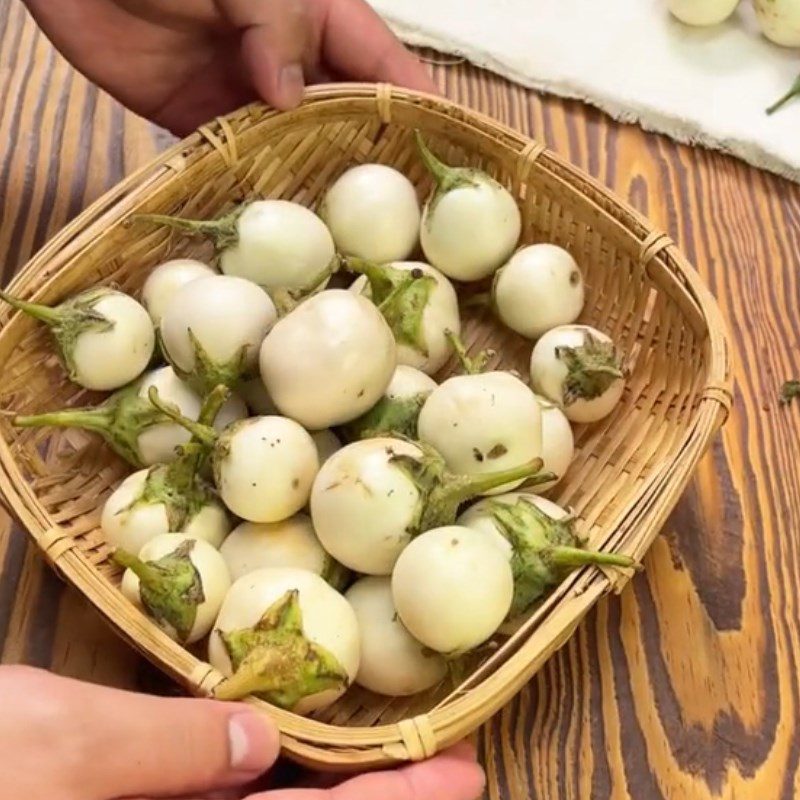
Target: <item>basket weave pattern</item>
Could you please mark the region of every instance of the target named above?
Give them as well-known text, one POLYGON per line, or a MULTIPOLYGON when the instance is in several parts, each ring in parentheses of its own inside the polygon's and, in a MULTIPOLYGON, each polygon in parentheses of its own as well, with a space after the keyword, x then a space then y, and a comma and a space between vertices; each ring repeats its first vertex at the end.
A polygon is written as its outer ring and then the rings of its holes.
MULTIPOLYGON (((524 242, 549 241, 567 248, 582 266, 588 290, 583 320, 612 335, 627 359, 630 376, 624 398, 610 418, 576 431, 576 459, 551 498, 574 509, 591 546, 641 558, 677 500, 703 451, 729 411, 731 399, 728 346, 722 318, 712 297, 669 238, 589 178, 533 142, 487 118, 443 100, 385 86, 340 85, 311 90, 301 108, 282 115, 254 105, 208 125, 104 196, 60 233, 22 271, 10 289, 19 296, 51 304, 96 283, 113 284, 137 292, 150 268, 169 257, 212 257, 208 244, 130 220, 134 213, 165 213, 201 218, 217 217, 244 199, 281 196, 313 207, 330 183, 354 163, 376 161, 397 167, 426 195, 431 183, 417 156, 411 134, 418 127, 435 153, 448 163, 481 167, 511 190, 522 208, 524 242)), ((589 567, 573 574, 455 691, 445 686, 411 699, 385 699, 355 687, 316 720, 269 708, 281 727, 285 752, 301 762, 326 769, 367 768, 426 757, 467 735, 512 697, 559 646, 603 593, 620 590, 630 576, 589 567)), ((98 522, 103 501, 128 471, 102 442, 79 431, 15 430, 5 416, 0 417, 0 493, 61 575, 83 592, 126 639, 194 694, 208 695, 222 677, 204 661, 203 651, 189 652, 173 642, 123 598, 98 522)), ((0 408, 26 414, 96 401, 91 394, 69 383, 52 351, 48 333, 22 314, 0 311, 0 408)), ((488 346, 498 353, 491 362, 527 374, 530 343, 496 325, 485 312, 472 310, 466 315, 464 337, 472 352, 488 346)))

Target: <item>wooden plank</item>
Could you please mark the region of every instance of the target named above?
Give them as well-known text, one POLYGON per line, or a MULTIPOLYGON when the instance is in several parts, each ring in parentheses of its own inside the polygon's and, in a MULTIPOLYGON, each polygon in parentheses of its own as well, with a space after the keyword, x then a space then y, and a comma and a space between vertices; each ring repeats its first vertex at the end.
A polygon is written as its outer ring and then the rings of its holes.
MULTIPOLYGON (((673 235, 715 290, 734 334, 737 363, 737 401, 733 417, 646 560, 647 571, 620 597, 604 601, 523 693, 481 732, 481 748, 491 779, 487 795, 494 800, 601 798, 794 798, 800 789, 797 655, 800 636, 800 558, 795 534, 800 528, 800 406, 779 409, 775 393, 783 379, 800 374, 798 257, 800 253, 800 188, 718 154, 687 148, 612 121, 582 104, 545 99, 463 64, 433 67, 443 92, 541 139, 616 191, 673 235)), ((64 65, 15 0, 0 0, 0 241, 5 279, 80 209, 167 144, 162 132, 117 106, 64 65)), ((36 663, 88 680, 149 689, 166 689, 71 590, 64 589, 0 511, 0 651, 3 661, 36 663)))

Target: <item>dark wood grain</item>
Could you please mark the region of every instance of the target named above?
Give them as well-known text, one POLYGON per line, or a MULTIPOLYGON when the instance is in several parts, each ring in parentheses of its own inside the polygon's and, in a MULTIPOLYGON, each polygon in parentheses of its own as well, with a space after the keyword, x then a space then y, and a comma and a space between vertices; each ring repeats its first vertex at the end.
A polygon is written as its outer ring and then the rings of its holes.
MULTIPOLYGON (((720 301, 735 342, 737 388, 734 414, 646 559, 646 571, 619 597, 600 603, 567 646, 548 663, 527 689, 480 733, 481 751, 491 779, 487 794, 492 800, 660 798, 792 798, 800 796, 800 693, 797 658, 800 647, 800 404, 781 409, 775 396, 782 380, 800 375, 800 187, 713 152, 691 149, 612 121, 582 104, 540 97, 466 65, 434 68, 443 92, 539 138, 608 185, 672 235, 705 277, 720 301)), ((122 109, 71 71, 54 52, 15 0, 0 0, 0 249, 6 280, 40 245, 88 203, 167 144, 167 135, 122 109)), ((75 592, 64 589, 0 511, 0 651, 3 661, 34 663, 89 680, 148 689, 161 688, 158 678, 112 635, 75 592)))

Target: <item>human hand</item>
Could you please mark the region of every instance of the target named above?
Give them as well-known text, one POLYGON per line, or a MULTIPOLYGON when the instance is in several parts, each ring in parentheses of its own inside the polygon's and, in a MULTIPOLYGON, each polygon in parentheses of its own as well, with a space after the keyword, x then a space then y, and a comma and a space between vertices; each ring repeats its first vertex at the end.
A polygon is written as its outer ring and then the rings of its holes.
MULTIPOLYGON (((116 798, 209 797, 233 789, 236 798, 278 758, 278 732, 268 719, 242 705, 205 700, 157 698, 86 684, 27 667, 0 666, 0 800, 112 800, 116 798)), ((394 771, 359 776, 330 789, 284 789, 248 796, 248 800, 472 800, 482 792, 483 776, 468 748, 458 747, 433 759, 394 771)))
POLYGON ((75 67, 131 109, 182 136, 213 117, 231 111, 259 96, 277 109, 288 109, 301 101, 304 83, 333 79, 382 81, 431 92, 436 88, 424 67, 394 36, 364 0, 25 0, 29 9, 50 40, 75 67))

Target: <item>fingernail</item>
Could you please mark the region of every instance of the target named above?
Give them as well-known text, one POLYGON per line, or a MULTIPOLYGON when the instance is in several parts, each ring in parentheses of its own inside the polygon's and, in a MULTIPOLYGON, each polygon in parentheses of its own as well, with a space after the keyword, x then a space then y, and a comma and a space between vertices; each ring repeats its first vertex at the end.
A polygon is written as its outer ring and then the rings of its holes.
POLYGON ((258 774, 267 770, 277 758, 279 750, 279 736, 274 724, 266 717, 250 712, 236 714, 231 717, 228 724, 230 766, 233 770, 258 774))
POLYGON ((287 106, 296 106, 302 99, 304 88, 304 75, 302 66, 296 63, 292 63, 282 67, 279 74, 279 83, 278 87, 282 102, 287 106))

